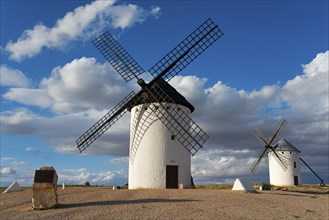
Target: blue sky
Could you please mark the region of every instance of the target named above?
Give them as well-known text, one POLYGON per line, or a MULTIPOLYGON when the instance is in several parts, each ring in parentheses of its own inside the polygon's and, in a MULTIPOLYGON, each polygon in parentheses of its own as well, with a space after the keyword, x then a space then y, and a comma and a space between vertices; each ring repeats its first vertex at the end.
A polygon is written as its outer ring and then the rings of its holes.
MULTIPOLYGON (((251 176, 249 167, 262 147, 251 133, 256 126, 269 136, 281 116, 289 121, 281 135, 302 151, 302 156, 328 183, 328 1, 100 1, 5 1, 1 2, 1 185, 7 185, 16 179, 23 185, 31 185, 34 171, 44 165, 54 166, 59 174, 59 181, 71 183, 82 183, 89 181, 93 184, 105 185, 127 183, 129 132, 129 113, 97 142, 80 155, 75 146, 75 139, 101 117, 133 89, 138 89, 133 82, 127 84, 110 66, 90 42, 105 30, 113 33, 117 39, 144 69, 148 69, 209 17, 218 24, 225 35, 171 81, 172 85, 188 99, 197 110, 191 115, 211 137, 202 150, 192 160, 192 173, 195 181, 212 183, 231 182, 238 177, 248 177, 254 182, 268 182, 268 167, 265 159, 255 176, 251 176)), ((313 184, 319 181, 304 168, 302 181, 313 184)), ((143 78, 150 79, 146 72, 143 78)))

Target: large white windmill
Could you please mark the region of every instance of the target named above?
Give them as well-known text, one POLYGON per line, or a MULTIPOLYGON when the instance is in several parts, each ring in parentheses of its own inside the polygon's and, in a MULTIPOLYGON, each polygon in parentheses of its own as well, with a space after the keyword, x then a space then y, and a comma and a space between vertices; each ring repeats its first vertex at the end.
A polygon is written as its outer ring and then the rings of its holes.
POLYGON ((171 86, 167 82, 188 65, 219 38, 224 34, 212 20, 208 19, 158 62, 148 71, 154 78, 148 83, 138 76, 145 72, 141 67, 107 31, 92 42, 95 46, 125 80, 137 79, 137 83, 142 87, 139 93, 131 92, 116 106, 88 130, 76 141, 80 152, 84 150, 128 111, 131 111, 130 145, 129 160, 129 189, 144 188, 178 188, 178 184, 182 183, 186 188, 191 186, 191 161, 190 154, 194 155, 204 144, 209 136, 188 116, 195 109, 188 101, 171 86))

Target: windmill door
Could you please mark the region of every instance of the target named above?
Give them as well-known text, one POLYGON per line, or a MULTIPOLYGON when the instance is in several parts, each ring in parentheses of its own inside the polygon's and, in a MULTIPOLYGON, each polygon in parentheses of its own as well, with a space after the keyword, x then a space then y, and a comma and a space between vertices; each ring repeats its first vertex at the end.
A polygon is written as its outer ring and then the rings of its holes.
POLYGON ((178 188, 178 166, 174 166, 168 165, 166 167, 166 188, 178 188))
POLYGON ((298 176, 294 176, 294 185, 297 186, 299 185, 298 180, 298 176))

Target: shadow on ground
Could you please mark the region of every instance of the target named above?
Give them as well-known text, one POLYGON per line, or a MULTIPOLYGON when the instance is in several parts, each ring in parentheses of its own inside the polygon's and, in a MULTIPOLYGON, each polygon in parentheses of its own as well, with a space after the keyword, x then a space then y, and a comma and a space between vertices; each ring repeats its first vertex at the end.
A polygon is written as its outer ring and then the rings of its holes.
POLYGON ((87 202, 83 203, 67 204, 59 204, 59 208, 71 208, 78 207, 97 206, 105 206, 114 205, 133 204, 137 204, 156 203, 176 203, 187 202, 191 202, 200 201, 198 200, 194 200, 176 199, 140 199, 136 200, 125 200, 107 201, 103 201, 87 202))

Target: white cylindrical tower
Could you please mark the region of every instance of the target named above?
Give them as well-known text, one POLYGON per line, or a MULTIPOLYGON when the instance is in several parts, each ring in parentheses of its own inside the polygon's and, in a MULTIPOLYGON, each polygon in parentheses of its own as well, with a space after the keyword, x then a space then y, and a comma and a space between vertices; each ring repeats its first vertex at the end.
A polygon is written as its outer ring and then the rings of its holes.
MULTIPOLYGON (((190 187, 191 183, 191 158, 190 154, 175 138, 175 137, 157 117, 152 111, 152 105, 158 105, 155 103, 149 104, 141 104, 136 106, 131 109, 131 124, 130 143, 129 166, 129 189, 150 188, 156 188, 160 189, 169 188, 178 188, 178 184, 182 183, 186 187, 190 187)), ((162 104, 167 108, 175 108, 179 107, 179 111, 191 112, 186 106, 167 103, 162 104)))
POLYGON ((277 186, 288 186, 301 185, 301 174, 300 151, 287 141, 285 139, 281 139, 274 147, 273 149, 279 156, 282 161, 283 161, 287 168, 286 171, 280 164, 280 160, 279 162, 271 150, 268 154, 269 162, 269 166, 270 184, 277 186))
MULTIPOLYGON (((163 79, 159 79, 157 83, 158 88, 167 95, 161 95, 158 90, 153 93, 158 95, 155 101, 151 95, 145 95, 146 99, 141 99, 130 109, 131 113, 130 141, 129 160, 129 175, 128 183, 129 189, 151 188, 152 189, 177 188, 182 183, 185 189, 191 187, 191 156, 188 150, 184 148, 174 135, 166 126, 162 121, 173 123, 176 127, 180 128, 177 123, 181 120, 178 112, 183 111, 188 115, 194 111, 194 107, 179 93, 163 79), (161 113, 161 121, 156 115, 161 113)), ((187 127, 181 130, 183 133, 191 129, 187 127)))

